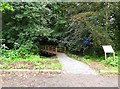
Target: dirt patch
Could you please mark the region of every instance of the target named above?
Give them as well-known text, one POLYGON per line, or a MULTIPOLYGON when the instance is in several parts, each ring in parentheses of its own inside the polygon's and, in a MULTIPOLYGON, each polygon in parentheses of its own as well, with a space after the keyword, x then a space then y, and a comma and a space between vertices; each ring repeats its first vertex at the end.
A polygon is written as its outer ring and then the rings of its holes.
POLYGON ((78 74, 80 75, 72 74, 47 74, 31 72, 15 72, 13 73, 13 72, 6 75, 5 73, 1 74, 3 81, 1 83, 3 87, 118 87, 118 77, 116 76, 108 76, 104 75, 106 76, 96 75, 98 76, 92 75, 84 75, 78 74))
MULTIPOLYGON (((53 64, 59 63, 59 60, 52 60, 52 57, 51 60, 45 62, 41 61, 39 62, 42 64, 48 64, 46 65, 50 64, 52 64, 55 63, 53 64)), ((55 57, 54 56, 54 58, 55 58, 55 57)))
POLYGON ((91 62, 90 67, 96 70, 107 69, 107 67, 98 62, 94 61, 95 62, 91 62))
POLYGON ((0 65, 3 65, 4 63, 0 61, 0 65))
POLYGON ((57 60, 53 60, 55 61, 49 61, 44 64, 53 64, 54 63, 55 64, 60 62, 57 60))
POLYGON ((24 61, 18 61, 20 62, 15 62, 10 64, 10 66, 12 66, 14 68, 21 69, 19 68, 24 68, 33 69, 34 65, 33 63, 24 61))

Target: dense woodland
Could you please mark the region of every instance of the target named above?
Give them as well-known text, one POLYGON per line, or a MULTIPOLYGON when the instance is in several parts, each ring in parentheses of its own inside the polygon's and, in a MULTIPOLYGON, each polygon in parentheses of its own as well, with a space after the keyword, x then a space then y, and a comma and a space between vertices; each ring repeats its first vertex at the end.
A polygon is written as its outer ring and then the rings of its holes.
POLYGON ((40 2, 11 2, 9 3, 3 3, 1 4, 2 8, 1 10, 3 14, 2 15, 2 43, 6 45, 6 46, 2 45, 3 48, 18 50, 24 54, 28 53, 32 53, 36 54, 39 53, 40 46, 43 45, 52 45, 63 46, 67 48, 67 51, 80 55, 80 54, 87 55, 95 54, 99 54, 99 55, 103 53, 102 45, 112 45, 113 47, 116 51, 120 50, 120 19, 120 3, 116 2, 112 3, 105 2, 107 3, 101 2, 70 2, 48 2, 44 3, 40 2), (84 37, 89 38, 89 44, 85 44, 84 41, 84 37))

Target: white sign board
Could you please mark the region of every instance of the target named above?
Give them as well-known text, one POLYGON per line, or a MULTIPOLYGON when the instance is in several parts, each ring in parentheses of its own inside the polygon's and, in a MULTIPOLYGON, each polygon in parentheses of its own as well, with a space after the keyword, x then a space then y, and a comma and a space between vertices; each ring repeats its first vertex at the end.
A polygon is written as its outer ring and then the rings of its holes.
POLYGON ((106 45, 102 46, 105 53, 114 53, 114 51, 111 45, 106 45))

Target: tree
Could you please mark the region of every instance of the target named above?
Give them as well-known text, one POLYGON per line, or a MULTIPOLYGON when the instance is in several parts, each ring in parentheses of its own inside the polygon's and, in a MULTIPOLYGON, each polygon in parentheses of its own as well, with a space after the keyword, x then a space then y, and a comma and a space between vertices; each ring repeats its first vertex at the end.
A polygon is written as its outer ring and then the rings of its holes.
POLYGON ((62 45, 67 47, 69 51, 78 53, 83 52, 84 54, 89 53, 87 54, 94 53, 99 53, 99 55, 102 51, 102 47, 101 46, 106 44, 110 44, 114 47, 118 48, 120 42, 119 41, 119 19, 120 14, 119 13, 119 7, 120 5, 118 3, 100 2, 93 2, 89 3, 81 2, 65 2, 61 3, 57 2, 53 3, 39 3, 28 2, 20 3, 22 2, 14 3, 13 4, 12 2, 8 4, 13 7, 14 11, 6 11, 6 13, 3 13, 3 36, 4 40, 3 42, 10 45, 9 49, 10 48, 18 48, 24 45, 27 45, 29 50, 33 49, 38 48, 40 44, 44 45, 47 44, 58 45, 62 45), (83 39, 84 37, 88 37, 90 40, 90 44, 89 46, 84 44, 83 39))
POLYGON ((68 30, 63 37, 62 42, 67 46, 69 50, 75 52, 80 53, 80 51, 83 51, 84 54, 89 53, 87 54, 93 53, 97 53, 99 54, 104 51, 102 51, 102 45, 106 45, 110 44, 114 47, 118 46, 115 44, 116 34, 115 36, 117 29, 118 28, 114 28, 115 22, 115 14, 114 10, 116 10, 118 9, 114 6, 117 6, 117 3, 108 3, 98 2, 94 3, 76 3, 76 7, 77 6, 79 7, 73 8, 74 10, 72 11, 76 11, 77 10, 78 14, 77 12, 75 16, 74 13, 71 18, 72 20, 70 21, 69 19, 69 22, 67 26, 68 28, 68 30), (90 37, 91 44, 88 48, 88 46, 84 46, 83 41, 83 37, 85 36, 90 37), (92 50, 93 48, 93 52, 92 50), (92 49, 89 49, 90 48, 92 49))

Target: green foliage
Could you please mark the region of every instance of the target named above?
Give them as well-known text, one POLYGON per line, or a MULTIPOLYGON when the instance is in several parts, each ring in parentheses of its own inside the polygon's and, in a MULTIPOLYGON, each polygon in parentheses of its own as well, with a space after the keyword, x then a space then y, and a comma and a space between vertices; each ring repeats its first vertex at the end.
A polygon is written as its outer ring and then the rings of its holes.
POLYGON ((85 55, 84 58, 86 59, 90 59, 92 57, 85 55))
POLYGON ((52 70, 57 69, 59 69, 63 66, 59 63, 57 63, 55 64, 53 63, 47 67, 50 69, 54 69, 52 70))
POLYGON ((118 6, 115 6, 119 8, 114 12, 116 12, 115 17, 116 15, 116 20, 114 26, 117 30, 118 29, 116 32, 116 37, 117 35, 116 40, 116 42, 115 42, 117 46, 117 47, 120 51, 120 45, 119 47, 120 43, 120 39, 119 41, 120 37, 120 34, 119 36, 120 30, 120 24, 119 26, 120 22, 120 2, 118 2, 118 6))
MULTIPOLYGON (((28 43, 34 44, 33 46, 38 46, 39 44, 40 39, 41 41, 41 36, 43 37, 47 37, 51 35, 51 33, 53 30, 48 26, 49 20, 51 17, 50 18, 51 10, 50 12, 49 8, 45 7, 46 5, 47 4, 37 3, 10 3, 10 5, 12 5, 15 10, 11 12, 7 12, 3 14, 3 38, 5 43, 13 43, 11 44, 15 45, 14 43, 18 44, 19 46, 19 47, 23 45, 28 45, 28 43), (9 13, 9 17, 8 15, 9 13)), ((32 47, 32 45, 30 46, 32 47)))
POLYGON ((17 60, 15 59, 26 58, 28 55, 29 54, 31 53, 29 52, 28 49, 27 50, 25 46, 21 46, 19 49, 13 50, 15 49, 8 50, 8 47, 4 46, 6 45, 5 44, 1 45, 2 54, 1 59, 1 60, 5 60, 5 59, 9 61, 12 61, 13 59, 17 60))
POLYGON ((118 68, 119 64, 120 54, 119 50, 117 53, 116 51, 116 55, 115 60, 113 60, 113 56, 108 57, 106 60, 102 60, 102 62, 106 65, 107 65, 111 66, 109 65, 113 66, 117 66, 118 68))
POLYGON ((8 49, 5 45, 1 45, 2 54, 0 58, 1 61, 3 61, 3 59, 7 61, 8 62, 12 60, 10 59, 14 59, 18 58, 18 54, 14 51, 12 50, 8 50, 8 49))
POLYGON ((12 11, 6 11, 6 13, 3 13, 3 40, 4 38, 3 43, 5 43, 8 47, 9 48, 19 49, 19 51, 23 52, 22 56, 23 55, 24 57, 26 50, 28 53, 31 52, 38 53, 40 44, 42 45, 46 44, 59 45, 66 46, 69 51, 77 53, 82 53, 85 55, 98 54, 102 54, 103 51, 101 46, 110 44, 111 45, 118 50, 119 46, 119 41, 120 37, 119 35, 120 29, 119 22, 120 14, 119 16, 120 3, 113 3, 105 2, 107 3, 101 2, 93 2, 89 3, 81 2, 74 3, 74 2, 69 3, 65 2, 63 3, 55 2, 55 3, 27 2, 21 3, 23 2, 11 2, 6 4, 12 6, 14 10, 12 11), (91 45, 87 46, 83 44, 83 37, 86 36, 90 38, 91 45))
POLYGON ((66 46, 68 47, 69 51, 76 52, 78 53, 83 52, 84 55, 97 54, 102 54, 103 50, 102 49, 102 45, 109 45, 109 44, 113 46, 114 48, 114 49, 118 47, 118 44, 116 42, 116 38, 118 38, 116 33, 118 30, 118 28, 115 28, 115 25, 117 25, 115 21, 116 21, 116 16, 115 18, 116 13, 115 10, 118 11, 118 8, 114 7, 118 5, 117 3, 76 3, 77 6, 78 4, 78 7, 77 7, 73 8, 72 9, 76 10, 74 11, 79 10, 77 11, 81 10, 81 12, 79 12, 73 15, 73 12, 71 18, 68 23, 67 28, 68 26, 68 29, 64 35, 62 39, 62 43, 66 46), (91 44, 89 46, 85 46, 83 43, 83 37, 86 36, 90 38, 91 44), (85 9, 83 11, 80 9, 77 8, 83 8, 85 9), (80 5, 82 6, 80 7, 79 7, 79 4, 80 5), (96 9, 94 8, 95 6, 96 8, 96 9))
POLYGON ((13 50, 14 49, 10 50, 6 49, 7 47, 5 45, 1 45, 2 52, 2 56, 0 56, 0 69, 32 69, 30 68, 35 69, 61 69, 61 65, 58 60, 57 58, 51 58, 41 57, 41 56, 30 53, 28 51, 26 48, 27 47, 22 47, 22 45, 19 49, 13 50))
POLYGON ((107 59, 102 61, 105 65, 118 66, 118 61, 119 57, 117 55, 114 61, 113 58, 114 57, 108 57, 107 59))
POLYGON ((5 2, 0 2, 0 11, 5 12, 7 10, 13 10, 13 8, 10 4, 9 6, 9 3, 5 2))
POLYGON ((93 59, 91 61, 91 56, 87 56, 87 55, 83 57, 81 57, 77 55, 69 53, 67 53, 68 56, 73 58, 79 61, 86 62, 84 63, 90 64, 91 63, 93 59))
POLYGON ((51 43, 59 43, 59 40, 58 40, 61 36, 64 29, 64 25, 66 21, 65 20, 64 16, 62 16, 59 11, 59 10, 61 6, 57 3, 43 3, 39 2, 35 3, 23 3, 17 2, 19 3, 14 3, 10 2, 12 3, 8 3, 13 6, 14 10, 15 11, 9 11, 3 14, 3 39, 4 39, 3 43, 8 44, 7 46, 9 46, 9 43, 13 45, 15 47, 8 47, 10 48, 18 48, 21 46, 31 45, 28 48, 32 49, 28 51, 34 50, 34 52, 36 52, 35 50, 39 50, 39 48, 38 48, 41 43, 43 44, 44 43, 43 41, 47 42, 44 44, 51 43), (16 46, 17 43, 17 47, 16 46))

